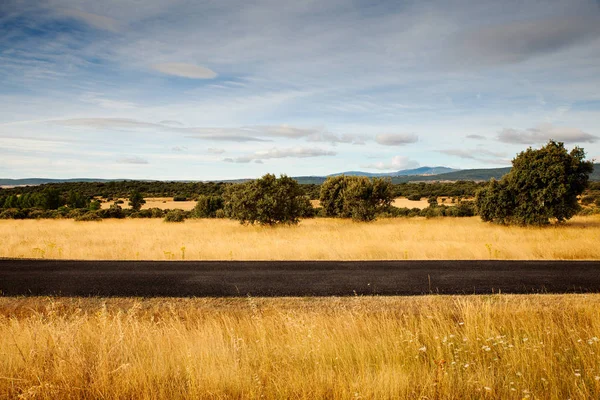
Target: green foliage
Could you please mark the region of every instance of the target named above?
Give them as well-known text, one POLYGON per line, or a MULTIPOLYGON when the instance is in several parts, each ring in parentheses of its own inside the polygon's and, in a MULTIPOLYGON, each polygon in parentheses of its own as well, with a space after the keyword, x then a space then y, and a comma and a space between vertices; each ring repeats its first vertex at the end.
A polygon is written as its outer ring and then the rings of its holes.
POLYGON ((407 199, 411 201, 420 201, 422 197, 423 197, 421 193, 417 193, 419 194, 412 194, 407 196, 407 199))
POLYGON ((262 178, 244 183, 229 186, 224 192, 225 212, 228 217, 244 223, 267 225, 272 225, 280 223, 287 224, 296 224, 301 216, 308 200, 305 196, 299 184, 293 179, 283 175, 278 178, 272 174, 266 174, 262 178))
POLYGON ((138 211, 141 209, 142 205, 146 203, 142 195, 139 191, 135 190, 137 191, 132 192, 129 198, 129 205, 133 211, 138 211))
POLYGON ((66 205, 71 208, 75 209, 76 208, 87 208, 89 202, 87 198, 83 196, 80 192, 72 190, 71 190, 67 196, 66 205))
POLYGON ((491 180, 489 185, 479 191, 476 197, 477 210, 482 220, 504 224, 537 225, 548 224, 550 219, 556 219, 559 223, 570 218, 580 209, 576 198, 582 194, 588 183, 589 175, 593 169, 593 164, 585 159, 585 154, 582 148, 576 147, 568 153, 563 143, 550 140, 546 146, 536 150, 530 148, 519 154, 513 161, 513 169, 499 181, 491 180))
POLYGON ((217 211, 224 209, 224 201, 221 196, 211 195, 200 195, 198 198, 197 203, 192 212, 193 217, 198 218, 217 218, 217 211))
POLYGON ((171 210, 166 213, 164 221, 172 223, 171 222, 175 223, 184 222, 186 218, 186 213, 182 210, 178 209, 174 209, 176 210, 171 210))
POLYGON ((75 216, 75 221, 102 221, 102 219, 98 213, 93 211, 89 211, 87 212, 76 217, 75 216))
POLYGON ((389 206, 393 199, 390 180, 379 178, 370 179, 366 177, 352 176, 335 176, 327 179, 322 185, 321 190, 320 199, 325 215, 334 217, 349 218, 360 221, 370 221, 375 219, 376 215, 380 210, 389 206))
POLYGON ((176 195, 178 196, 174 196, 173 199, 174 202, 179 202, 186 201, 188 200, 187 196, 181 195, 176 195))
POLYGON ((0 213, 0 219, 25 219, 28 217, 28 213, 21 209, 11 208, 5 210, 0 213))
POLYGON ((101 209, 101 202, 98 200, 92 200, 89 205, 89 207, 88 207, 90 211, 96 211, 101 209))

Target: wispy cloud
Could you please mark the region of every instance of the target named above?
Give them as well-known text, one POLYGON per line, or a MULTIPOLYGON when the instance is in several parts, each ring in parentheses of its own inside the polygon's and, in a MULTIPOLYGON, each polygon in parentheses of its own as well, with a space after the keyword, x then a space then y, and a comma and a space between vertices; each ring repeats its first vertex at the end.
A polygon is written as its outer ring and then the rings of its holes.
POLYGON ((457 50, 456 55, 465 63, 499 64, 516 63, 543 54, 550 53, 600 37, 600 20, 596 15, 583 16, 565 16, 523 21, 511 21, 506 23, 483 27, 460 34, 458 39, 460 43, 457 50))
POLYGON ((119 22, 115 19, 105 16, 74 9, 65 9, 62 13, 66 16, 75 18, 95 28, 113 32, 117 32, 120 30, 120 26, 119 22))
POLYGON ((510 164, 510 160, 507 158, 505 153, 493 151, 489 150, 482 146, 478 146, 477 148, 473 149, 458 148, 454 149, 449 149, 437 150, 440 153, 465 159, 478 161, 487 164, 506 165, 510 164))
POLYGON ((266 150, 258 151, 254 153, 234 158, 227 158, 222 161, 237 163, 248 163, 252 161, 286 158, 304 158, 328 156, 335 156, 337 153, 333 151, 317 148, 295 147, 293 148, 287 148, 281 149, 277 148, 273 148, 266 150))
POLYGON ((392 158, 391 162, 380 162, 372 164, 368 164, 361 166, 364 168, 383 170, 399 170, 416 168, 420 166, 420 165, 417 161, 413 160, 406 156, 399 155, 392 158))
POLYGON ((585 132, 580 129, 571 127, 555 126, 551 124, 542 124, 537 127, 521 130, 509 128, 503 129, 497 136, 498 140, 505 143, 526 144, 541 144, 551 139, 567 143, 594 143, 599 140, 598 136, 593 135, 585 132))
POLYGON ((377 143, 382 145, 389 146, 401 146, 418 142, 418 136, 414 134, 380 134, 376 135, 375 139, 377 143))
POLYGON ((471 134, 469 135, 464 136, 468 139, 480 140, 484 140, 487 138, 481 135, 475 134, 471 134))
POLYGON ((125 157, 120 157, 116 159, 117 163, 122 164, 137 164, 135 165, 149 164, 148 160, 145 159, 138 156, 127 156, 125 157))
POLYGON ((214 79, 218 74, 208 68, 196 65, 184 63, 161 63, 159 64, 155 64, 150 67, 155 70, 161 72, 165 74, 188 78, 193 79, 214 79))
POLYGON ((219 148, 208 148, 207 151, 210 154, 221 154, 225 153, 225 149, 219 148))

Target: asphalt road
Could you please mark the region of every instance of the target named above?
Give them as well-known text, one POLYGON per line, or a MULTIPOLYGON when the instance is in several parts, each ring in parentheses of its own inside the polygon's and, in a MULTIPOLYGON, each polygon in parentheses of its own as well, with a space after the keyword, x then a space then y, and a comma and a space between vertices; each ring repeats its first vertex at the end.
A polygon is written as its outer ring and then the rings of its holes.
POLYGON ((354 262, 320 261, 253 262, 205 261, 72 261, 0 259, 0 293, 5 296, 24 295, 98 296, 294 296, 415 295, 432 293, 447 294, 532 293, 567 293, 600 292, 600 261, 358 261, 354 262))

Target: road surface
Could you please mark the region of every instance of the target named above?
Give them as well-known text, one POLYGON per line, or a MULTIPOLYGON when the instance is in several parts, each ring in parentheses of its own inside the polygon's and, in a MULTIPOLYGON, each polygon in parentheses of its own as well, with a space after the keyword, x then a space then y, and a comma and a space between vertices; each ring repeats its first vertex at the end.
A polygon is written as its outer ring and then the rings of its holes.
POLYGON ((403 295, 440 294, 539 293, 567 293, 600 292, 600 261, 352 261, 348 262, 328 261, 150 261, 73 261, 51 260, 20 260, 0 259, 0 293, 5 296, 27 295, 93 296, 295 296, 403 295))

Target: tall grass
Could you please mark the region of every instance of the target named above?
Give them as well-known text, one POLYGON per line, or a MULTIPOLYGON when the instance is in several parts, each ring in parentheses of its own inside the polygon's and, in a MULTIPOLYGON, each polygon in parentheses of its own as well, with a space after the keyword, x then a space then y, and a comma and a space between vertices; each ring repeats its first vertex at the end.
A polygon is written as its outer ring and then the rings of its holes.
POLYGON ((245 226, 230 220, 189 220, 182 224, 166 224, 159 220, 107 220, 100 222, 77 222, 70 220, 0 220, 0 257, 23 257, 65 259, 134 259, 259 260, 350 260, 395 259, 600 259, 600 216, 575 217, 565 225, 540 228, 506 227, 481 222, 479 218, 397 219, 384 219, 370 223, 355 223, 347 220, 327 219, 302 220, 298 226, 267 227, 245 226))
POLYGON ((0 398, 43 399, 187 399, 191 398, 298 399, 408 398, 423 399, 568 399, 600 399, 600 295, 496 295, 492 296, 453 296, 346 298, 149 299, 0 298, 0 398))

